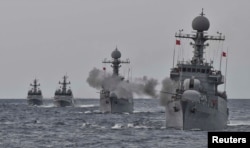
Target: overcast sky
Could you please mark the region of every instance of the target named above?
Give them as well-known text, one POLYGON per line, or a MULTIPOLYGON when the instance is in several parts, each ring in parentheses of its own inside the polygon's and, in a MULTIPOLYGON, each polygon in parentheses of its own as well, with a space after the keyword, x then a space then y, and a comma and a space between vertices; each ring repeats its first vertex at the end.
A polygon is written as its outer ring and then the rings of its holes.
MULTIPOLYGON (((173 49, 175 46, 175 40, 174 33, 183 28, 185 33, 191 33, 192 29, 191 24, 193 19, 200 14, 203 7, 210 24, 209 34, 216 35, 217 31, 221 32, 227 37, 223 44, 216 42, 209 42, 210 46, 207 50, 210 50, 210 56, 213 48, 229 49, 228 69, 227 78, 227 92, 229 98, 249 98, 250 70, 249 66, 250 60, 250 50, 249 46, 250 32, 250 0, 191 0, 187 1, 183 0, 0 0, 0 75, 0 98, 26 98, 29 85, 35 77, 39 79, 44 97, 49 98, 53 97, 55 91, 59 86, 57 81, 62 80, 63 75, 67 74, 71 82, 71 86, 74 96, 79 98, 98 98, 99 95, 95 89, 90 87, 86 82, 89 72, 94 67, 102 69, 104 65, 100 62, 105 58, 111 59, 110 55, 117 45, 122 54, 122 59, 130 59, 131 63, 128 67, 124 65, 121 70, 121 74, 125 74, 128 68, 132 68, 132 77, 139 77, 146 76, 157 79, 159 82, 157 89, 161 89, 161 82, 165 77, 169 77, 170 68, 172 67, 172 61, 173 49)), ((182 48, 187 56, 192 55, 192 48, 187 44, 191 41, 183 41, 182 48)), ((219 68, 217 59, 215 64, 215 68, 219 68)), ((111 71, 110 67, 106 65, 107 71, 111 71)))

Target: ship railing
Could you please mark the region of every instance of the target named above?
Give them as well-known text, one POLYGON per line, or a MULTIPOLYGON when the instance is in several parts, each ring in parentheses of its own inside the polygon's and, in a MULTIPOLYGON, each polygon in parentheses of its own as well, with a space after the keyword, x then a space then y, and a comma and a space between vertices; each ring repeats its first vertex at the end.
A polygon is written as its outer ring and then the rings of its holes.
MULTIPOLYGON (((182 38, 189 38, 194 39, 198 36, 195 34, 187 34, 179 33, 175 33, 175 37, 182 38)), ((206 40, 225 40, 225 36, 220 35, 220 36, 205 35, 204 38, 206 40)))
POLYGON ((207 35, 203 37, 206 39, 209 40, 225 40, 225 36, 213 36, 207 35))
MULTIPOLYGON (((193 65, 192 61, 188 60, 186 61, 177 61, 177 65, 193 65)), ((212 65, 212 63, 209 63, 206 62, 198 64, 202 66, 207 66, 211 67, 212 65)))
POLYGON ((176 32, 175 37, 182 38, 196 38, 196 34, 185 34, 181 33, 177 33, 176 32))

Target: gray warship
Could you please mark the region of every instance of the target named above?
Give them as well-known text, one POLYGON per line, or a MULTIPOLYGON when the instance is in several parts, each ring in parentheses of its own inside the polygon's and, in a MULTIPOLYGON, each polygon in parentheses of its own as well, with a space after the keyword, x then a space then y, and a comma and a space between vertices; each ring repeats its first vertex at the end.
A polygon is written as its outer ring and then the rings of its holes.
POLYGON ((29 85, 33 87, 28 91, 27 101, 29 105, 43 105, 43 98, 41 90, 37 87, 41 85, 37 83, 39 81, 36 79, 34 79, 33 84, 31 84, 29 85))
MULTIPOLYGON (((103 113, 121 113, 125 112, 129 113, 133 112, 133 109, 134 105, 132 93, 129 93, 129 92, 125 95, 128 97, 121 97, 117 94, 116 89, 115 87, 108 87, 104 84, 102 85, 102 89, 100 92, 100 111, 103 113)), ((130 63, 128 59, 125 61, 120 61, 121 55, 120 51, 116 48, 111 54, 111 57, 114 59, 111 61, 105 60, 101 63, 108 63, 112 64, 111 66, 113 69, 112 79, 108 79, 108 77, 103 83, 115 83, 123 81, 125 81, 123 77, 119 75, 119 69, 121 66, 120 64, 130 63)), ((129 83, 127 80, 126 83, 129 83)))
POLYGON ((61 87, 55 91, 54 100, 54 102, 55 106, 59 107, 74 106, 74 101, 73 94, 70 88, 66 88, 68 87, 66 86, 70 84, 70 82, 67 82, 68 75, 67 77, 66 74, 63 78, 63 82, 58 81, 60 82, 58 83, 62 85, 62 87, 61 87))
POLYGON ((198 16, 193 19, 192 23, 192 27, 194 31, 192 34, 184 34, 180 31, 175 34, 175 38, 185 38, 194 40, 190 44, 194 49, 193 56, 190 61, 178 61, 176 66, 171 69, 170 75, 170 79, 175 85, 171 92, 165 92, 167 97, 168 102, 165 106, 166 116, 166 126, 174 128, 180 128, 184 130, 219 130, 223 129, 227 126, 229 111, 227 104, 227 96, 226 91, 219 91, 218 86, 224 83, 225 80, 221 70, 217 70, 214 68, 212 63, 207 63, 203 56, 205 47, 209 46, 209 44, 204 42, 209 41, 224 41, 226 37, 221 35, 215 36, 207 35, 207 31, 210 26, 209 20, 205 17, 202 8, 202 13, 198 16))

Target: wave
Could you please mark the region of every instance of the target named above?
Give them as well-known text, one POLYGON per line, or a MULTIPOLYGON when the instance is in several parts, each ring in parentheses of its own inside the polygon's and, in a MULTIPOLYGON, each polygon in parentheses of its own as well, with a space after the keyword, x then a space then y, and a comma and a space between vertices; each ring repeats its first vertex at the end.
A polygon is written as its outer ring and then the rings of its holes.
POLYGON ((134 110, 136 111, 133 111, 133 113, 165 113, 162 111, 149 111, 143 110, 145 111, 140 110, 142 111, 138 110, 134 110))
POLYGON ((92 104, 89 104, 85 105, 76 105, 76 107, 86 108, 91 107, 96 107, 96 105, 92 104))
POLYGON ((124 129, 128 128, 141 129, 146 129, 153 128, 148 126, 142 125, 134 125, 134 123, 128 123, 127 125, 125 124, 126 125, 118 123, 116 124, 110 128, 113 129, 124 129))
POLYGON ((49 108, 54 107, 56 106, 52 103, 50 104, 43 105, 39 106, 36 107, 38 107, 49 108))
POLYGON ((250 121, 229 121, 231 122, 227 125, 230 126, 235 126, 246 125, 250 125, 250 121))
POLYGON ((120 129, 124 128, 124 125, 117 123, 119 124, 115 124, 115 125, 110 128, 112 129, 120 129))

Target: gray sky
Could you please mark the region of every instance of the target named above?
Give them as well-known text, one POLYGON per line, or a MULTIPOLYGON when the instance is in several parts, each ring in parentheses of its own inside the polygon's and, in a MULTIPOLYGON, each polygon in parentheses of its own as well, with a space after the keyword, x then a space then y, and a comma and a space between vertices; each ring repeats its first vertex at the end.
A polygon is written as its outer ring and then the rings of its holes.
MULTIPOLYGON (((90 70, 94 67, 101 69, 104 65, 101 63, 104 58, 110 59, 110 55, 117 45, 122 54, 122 59, 130 58, 133 77, 139 77, 146 76, 158 79, 159 83, 159 91, 161 87, 161 82, 164 78, 169 76, 170 69, 172 66, 172 57, 175 40, 174 33, 183 28, 185 33, 191 33, 191 24, 194 17, 198 16, 203 8, 206 15, 210 22, 209 34, 215 35, 218 30, 225 35, 226 39, 223 45, 216 42, 210 42, 210 49, 219 47, 225 50, 229 47, 229 55, 227 81, 227 90, 229 98, 249 98, 250 70, 249 66, 250 60, 249 42, 250 36, 250 9, 250 0, 188 0, 190 1, 180 0, 0 0, 0 65, 1 71, 0 76, 0 98, 26 98, 29 85, 35 77, 39 79, 44 97, 49 98, 53 97, 55 91, 58 86, 58 81, 61 80, 63 75, 67 73, 71 82, 71 87, 75 97, 86 98, 98 98, 97 90, 89 86, 86 81, 90 70)), ((186 55, 191 55, 193 50, 188 44, 191 41, 184 41, 182 47, 186 55)), ((124 66, 121 70, 121 74, 125 73, 129 66, 124 66)), ((215 68, 218 68, 218 58, 215 64, 215 68)), ((107 70, 112 71, 107 64, 107 70)))

